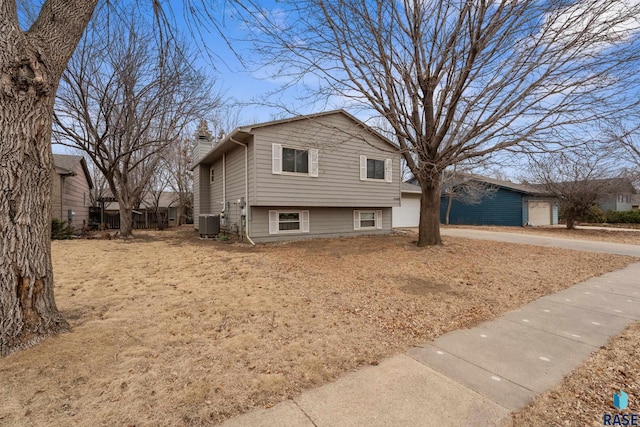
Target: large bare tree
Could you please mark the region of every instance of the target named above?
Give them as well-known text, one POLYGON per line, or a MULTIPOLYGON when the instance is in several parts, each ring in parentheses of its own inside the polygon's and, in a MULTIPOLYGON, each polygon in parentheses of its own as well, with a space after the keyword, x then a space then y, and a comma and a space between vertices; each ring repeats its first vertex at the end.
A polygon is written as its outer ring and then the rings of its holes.
POLYGON ((220 97, 213 92, 214 83, 193 67, 194 59, 182 43, 178 43, 172 37, 158 45, 150 18, 142 16, 132 7, 128 14, 100 14, 94 18, 62 77, 62 82, 58 92, 54 120, 54 136, 56 142, 80 148, 85 151, 106 179, 111 192, 118 202, 120 211, 120 236, 126 238, 132 235, 132 212, 141 199, 149 181, 154 175, 170 145, 180 143, 182 133, 187 125, 214 111, 220 103, 220 97))
POLYGON ((31 345, 45 337, 67 329, 69 325, 60 316, 53 297, 53 280, 50 247, 51 178, 53 167, 51 148, 51 125, 56 91, 62 74, 91 16, 97 0, 49 0, 44 3, 35 22, 26 30, 21 27, 15 1, 0 1, 0 356, 31 345))
POLYGON ((572 128, 593 125, 599 120, 619 115, 639 98, 625 95, 638 88, 639 30, 640 3, 621 0, 514 0, 491 1, 446 0, 438 1, 412 0, 282 0, 274 11, 258 9, 251 14, 252 28, 257 28, 255 40, 265 69, 300 92, 300 85, 306 85, 309 95, 363 109, 362 114, 384 118, 393 130, 398 149, 422 188, 418 246, 441 244, 439 228, 440 185, 442 172, 451 165, 504 150, 537 149, 548 150, 550 143, 566 143, 572 128))
MULTIPOLYGON (((60 315, 54 302, 50 238, 51 179, 53 164, 51 149, 52 119, 56 93, 62 74, 92 16, 98 0, 46 0, 32 3, 27 1, 36 19, 25 19, 30 14, 18 14, 18 0, 2 0, 0 4, 0 357, 34 344, 49 336, 69 329, 68 325, 60 315)), ((184 1, 185 16, 191 16, 194 30, 200 23, 211 22, 213 5, 206 0, 184 1)), ((160 36, 170 36, 171 15, 166 15, 167 3, 161 0, 151 0, 145 3, 156 18, 160 36)), ((106 2, 112 9, 125 2, 106 2)))

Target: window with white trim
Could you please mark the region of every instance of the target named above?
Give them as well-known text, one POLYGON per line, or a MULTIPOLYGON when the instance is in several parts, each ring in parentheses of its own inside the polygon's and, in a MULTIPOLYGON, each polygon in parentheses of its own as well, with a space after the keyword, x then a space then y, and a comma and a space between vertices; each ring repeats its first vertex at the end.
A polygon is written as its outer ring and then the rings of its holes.
POLYGON ((306 150, 297 148, 283 147, 282 144, 272 144, 272 174, 292 174, 307 175, 313 177, 318 177, 318 149, 310 149, 306 150))
POLYGON ((283 172, 300 173, 308 174, 308 150, 304 150, 282 147, 282 168, 283 172))
POLYGON ((367 159, 367 179, 384 179, 385 170, 385 165, 383 160, 371 159, 367 159))
POLYGON ((354 210, 354 230, 382 229, 382 210, 354 210))
POLYGON ((393 170, 393 159, 387 159, 384 160, 368 158, 364 155, 360 155, 360 180, 366 181, 367 180, 383 180, 386 182, 392 182, 393 170))
POLYGON ((214 168, 212 165, 210 168, 210 183, 214 183, 214 168))
POLYGON ((269 210, 269 234, 305 233, 309 232, 309 210, 299 211, 285 211, 269 210))

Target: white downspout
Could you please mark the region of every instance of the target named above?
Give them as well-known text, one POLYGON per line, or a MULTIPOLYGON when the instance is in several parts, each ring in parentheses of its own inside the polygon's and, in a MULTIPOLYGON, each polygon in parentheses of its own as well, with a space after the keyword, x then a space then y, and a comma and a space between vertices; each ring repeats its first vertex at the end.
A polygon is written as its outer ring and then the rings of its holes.
POLYGON ((222 181, 223 211, 226 211, 226 153, 223 153, 223 168, 222 172, 223 174, 222 181))
MULTIPOLYGON (((244 146, 245 156, 245 211, 247 214, 249 210, 248 185, 248 145, 244 143, 235 140, 230 135, 229 140, 239 145, 244 146)), ((245 219, 246 223, 245 232, 247 239, 251 244, 255 246, 255 244, 250 237, 249 232, 249 226, 248 215, 245 215, 245 219)))

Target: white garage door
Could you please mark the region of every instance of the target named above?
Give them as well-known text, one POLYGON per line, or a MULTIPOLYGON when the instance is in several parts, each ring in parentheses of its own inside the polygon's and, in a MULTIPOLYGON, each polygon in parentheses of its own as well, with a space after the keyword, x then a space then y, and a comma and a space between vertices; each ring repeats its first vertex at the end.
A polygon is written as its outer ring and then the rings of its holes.
POLYGON ((420 203, 420 194, 403 193, 401 199, 401 207, 392 207, 392 227, 418 227, 419 223, 420 203))
POLYGON ((528 224, 535 226, 540 226, 551 225, 551 203, 544 201, 528 201, 528 224))

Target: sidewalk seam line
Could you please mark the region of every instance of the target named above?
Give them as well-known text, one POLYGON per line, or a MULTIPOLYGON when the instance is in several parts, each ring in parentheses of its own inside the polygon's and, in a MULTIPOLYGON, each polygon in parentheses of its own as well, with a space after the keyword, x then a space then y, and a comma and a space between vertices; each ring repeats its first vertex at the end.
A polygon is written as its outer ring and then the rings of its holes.
MULTIPOLYGON (((521 326, 535 330, 541 332, 547 333, 554 336, 574 342, 582 344, 597 349, 601 346, 595 346, 580 340, 564 336, 554 332, 534 326, 530 324, 524 324, 515 320, 505 318, 504 320, 513 324, 521 326)), ((607 335, 610 339, 611 335, 608 334, 602 334, 607 335)), ((623 317, 619 317, 623 319, 628 319, 623 317)), ((627 324, 625 328, 629 325, 627 324)))
MULTIPOLYGON (((549 298, 549 301, 565 305, 566 306, 590 311, 595 312, 600 314, 609 315, 620 318, 624 319, 628 319, 632 322, 640 321, 640 318, 625 316, 624 313, 617 313, 615 314, 610 312, 604 311, 598 308, 595 308, 584 305, 579 305, 571 304, 561 301, 557 301, 549 298)), ((541 300, 542 298, 538 299, 541 300)))
POLYGON ((312 424, 314 427, 318 427, 317 425, 311 417, 307 413, 298 403, 295 399, 291 399, 298 408, 312 424))
MULTIPOLYGON (((453 353, 449 350, 439 347, 433 343, 428 343, 433 347, 445 352, 455 357, 480 369, 495 375, 500 375, 484 367, 457 354, 453 353)), ((404 353, 409 357, 421 364, 453 380, 454 381, 459 382, 456 380, 454 380, 438 370, 432 366, 427 365, 418 360, 412 356, 404 353)), ((538 393, 536 391, 531 389, 508 378, 501 377, 512 384, 534 393, 538 393)), ((465 387, 470 389, 469 387, 461 383, 465 387)), ((477 393, 479 392, 473 390, 477 393)))
MULTIPOLYGON (((427 368, 432 370, 438 374, 451 381, 456 383, 466 389, 486 399, 503 408, 509 412, 509 413, 514 412, 512 409, 506 406, 502 403, 498 402, 491 397, 463 383, 458 380, 453 378, 445 373, 432 366, 430 366, 418 360, 409 354, 405 353, 406 356, 419 363, 427 368)), ((497 374, 482 367, 472 362, 466 360, 454 354, 450 353, 452 355, 487 372, 497 375, 497 374)), ((506 378, 503 378, 508 382, 524 389, 530 391, 535 394, 536 392, 525 387, 506 378)))

